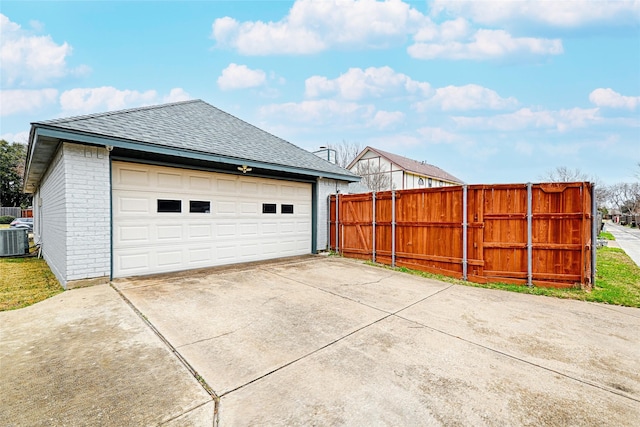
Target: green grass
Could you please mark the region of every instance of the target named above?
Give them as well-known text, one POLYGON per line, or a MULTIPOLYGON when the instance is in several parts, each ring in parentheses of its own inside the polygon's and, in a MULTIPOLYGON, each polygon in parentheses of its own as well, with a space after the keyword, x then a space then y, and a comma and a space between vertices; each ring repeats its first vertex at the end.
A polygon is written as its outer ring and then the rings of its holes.
POLYGON ((589 301, 603 302, 605 303, 635 307, 640 307, 640 269, 628 256, 622 249, 605 247, 597 250, 597 264, 596 285, 590 295, 589 301))
POLYGON ((601 232, 598 237, 599 239, 610 240, 612 241, 616 239, 615 238, 612 233, 606 232, 601 232))
MULTIPOLYGON (((604 247, 597 250, 597 270, 595 286, 591 292, 578 289, 561 289, 538 287, 534 286, 530 288, 524 285, 513 285, 498 283, 481 284, 459 280, 449 277, 410 269, 403 267, 393 268, 394 270, 424 277, 461 285, 509 291, 529 294, 581 300, 633 307, 640 307, 640 269, 626 254, 622 249, 604 247)), ((390 268, 379 264, 374 264, 369 262, 369 264, 390 268)))
POLYGON ((22 258, 0 258, 0 311, 12 310, 28 306, 44 300, 64 291, 44 260, 33 257, 24 257, 22 258))

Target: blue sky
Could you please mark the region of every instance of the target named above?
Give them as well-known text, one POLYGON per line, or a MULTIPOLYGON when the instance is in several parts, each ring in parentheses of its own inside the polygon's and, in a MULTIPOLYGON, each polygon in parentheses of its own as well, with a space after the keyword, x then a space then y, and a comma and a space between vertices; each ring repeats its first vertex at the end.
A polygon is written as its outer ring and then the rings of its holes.
POLYGON ((632 180, 640 158, 640 0, 485 1, 235 1, 151 2, 103 1, 36 2, 3 0, 0 6, 1 50, 0 137, 26 142, 32 121, 198 98, 308 150, 343 141, 367 145, 436 165, 469 183, 537 182, 545 172, 559 166, 578 168, 608 184, 632 180))

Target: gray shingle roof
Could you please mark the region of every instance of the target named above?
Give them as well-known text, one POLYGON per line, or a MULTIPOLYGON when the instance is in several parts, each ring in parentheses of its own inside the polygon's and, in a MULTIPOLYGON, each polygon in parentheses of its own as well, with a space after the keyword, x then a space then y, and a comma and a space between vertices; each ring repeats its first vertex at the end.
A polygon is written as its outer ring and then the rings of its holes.
POLYGON ((333 174, 343 175, 346 180, 354 181, 355 175, 345 169, 324 160, 311 153, 200 100, 182 102, 51 120, 34 123, 33 126, 43 126, 132 141, 157 146, 167 147, 175 149, 216 155, 243 160, 250 160, 273 165, 280 165, 333 174))

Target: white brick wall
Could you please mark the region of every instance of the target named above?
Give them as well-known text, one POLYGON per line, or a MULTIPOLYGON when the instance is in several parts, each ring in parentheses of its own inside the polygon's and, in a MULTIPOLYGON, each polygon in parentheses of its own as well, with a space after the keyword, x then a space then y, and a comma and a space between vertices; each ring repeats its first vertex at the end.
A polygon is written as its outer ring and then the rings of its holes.
POLYGON ((316 247, 318 251, 328 250, 328 244, 327 217, 328 211, 328 196, 336 193, 337 189, 342 194, 348 193, 348 183, 346 182, 328 179, 318 179, 317 188, 317 201, 318 213, 317 236, 317 243, 316 247))
POLYGON ((111 251, 110 232, 110 169, 108 153, 104 147, 91 147, 65 143, 63 148, 66 171, 67 201, 67 280, 74 280, 110 276, 111 251))
POLYGON ((36 196, 41 198, 41 208, 36 198, 36 229, 40 231, 39 239, 41 243, 44 257, 60 282, 66 287, 69 281, 105 277, 109 277, 111 266, 110 217, 110 172, 108 152, 102 147, 92 147, 69 143, 64 143, 56 155, 54 161, 45 175, 36 196))
POLYGON ((66 219, 65 186, 65 172, 62 147, 56 154, 48 170, 45 174, 38 190, 34 196, 34 227, 36 231, 35 241, 41 244, 43 256, 54 274, 62 285, 66 287, 66 275, 67 271, 66 258, 66 219))

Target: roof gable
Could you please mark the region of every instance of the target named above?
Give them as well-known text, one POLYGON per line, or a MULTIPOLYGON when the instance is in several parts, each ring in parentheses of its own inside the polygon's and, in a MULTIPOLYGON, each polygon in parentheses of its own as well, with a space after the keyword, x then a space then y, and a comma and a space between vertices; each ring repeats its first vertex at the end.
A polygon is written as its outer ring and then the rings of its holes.
POLYGON ((241 162, 247 160, 259 163, 267 168, 281 166, 297 170, 308 175, 323 176, 339 176, 348 181, 357 181, 357 177, 349 171, 330 163, 307 151, 252 125, 201 100, 187 101, 118 111, 65 118, 32 123, 32 140, 34 133, 33 129, 44 129, 137 143, 140 150, 152 152, 154 148, 159 148, 180 151, 183 158, 188 153, 214 155, 233 161, 241 162))
POLYGON ((438 167, 427 163, 418 161, 402 156, 391 153, 367 146, 352 162, 347 168, 349 169, 353 167, 367 152, 371 151, 388 160, 406 172, 440 179, 455 183, 463 184, 463 181, 449 173, 438 167))

